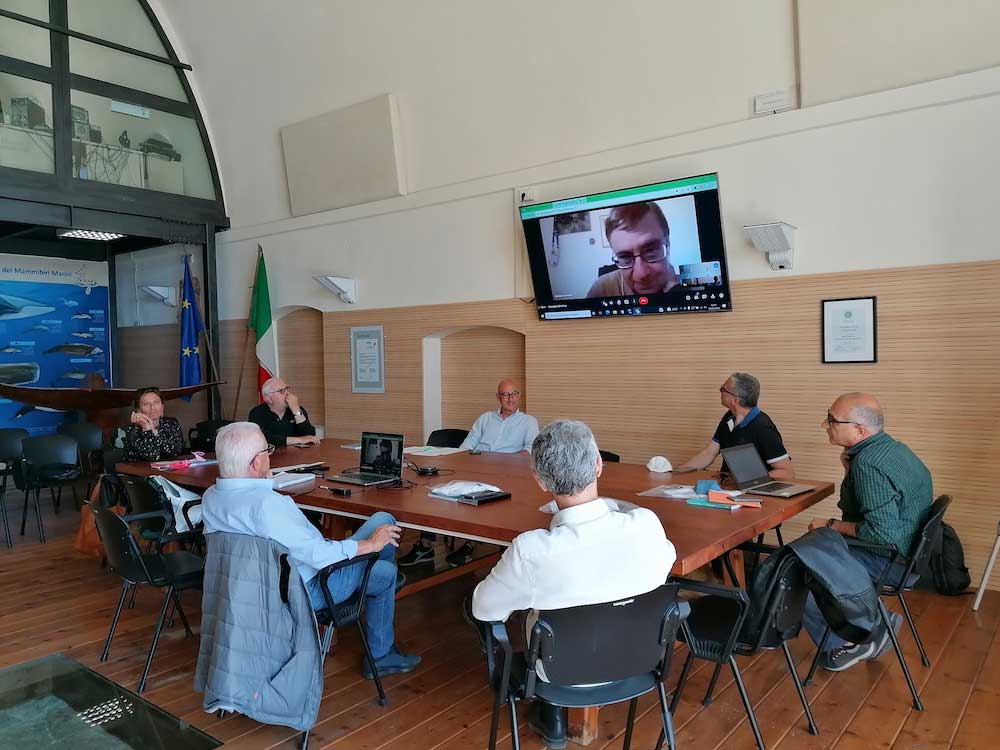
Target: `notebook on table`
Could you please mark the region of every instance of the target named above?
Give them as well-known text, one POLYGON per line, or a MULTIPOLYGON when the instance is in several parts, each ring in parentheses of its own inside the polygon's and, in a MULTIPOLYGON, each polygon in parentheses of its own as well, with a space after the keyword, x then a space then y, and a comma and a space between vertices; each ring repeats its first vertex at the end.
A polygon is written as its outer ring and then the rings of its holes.
POLYGON ((796 484, 774 480, 769 477, 767 467, 752 443, 722 449, 723 457, 739 488, 745 492, 758 495, 781 497, 785 498, 811 491, 815 488, 808 485, 796 484))

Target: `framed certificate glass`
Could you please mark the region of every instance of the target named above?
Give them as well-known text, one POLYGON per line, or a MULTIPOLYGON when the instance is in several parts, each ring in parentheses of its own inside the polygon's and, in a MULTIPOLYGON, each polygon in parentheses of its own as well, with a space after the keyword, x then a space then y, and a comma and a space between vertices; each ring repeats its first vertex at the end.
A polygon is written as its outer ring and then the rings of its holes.
POLYGON ((876 297, 860 297, 858 298, 822 300, 822 363, 877 363, 877 340, 876 297))

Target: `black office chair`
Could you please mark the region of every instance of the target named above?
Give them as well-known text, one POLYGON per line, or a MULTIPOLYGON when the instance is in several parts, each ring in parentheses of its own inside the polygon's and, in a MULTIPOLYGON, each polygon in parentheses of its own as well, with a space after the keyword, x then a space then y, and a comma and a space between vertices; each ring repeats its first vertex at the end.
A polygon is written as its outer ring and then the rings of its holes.
MULTIPOLYGON (((0 484, 0 515, 8 548, 13 548, 13 541, 5 501, 8 479, 13 476, 16 466, 22 458, 22 441, 29 436, 28 431, 20 428, 0 429, 0 461, 4 465, 0 473, 2 477, 2 484, 0 484)), ((29 501, 25 495, 25 504, 29 501)))
MULTIPOLYGON (((128 523, 148 520, 153 514, 137 514, 121 517, 101 506, 91 506, 98 532, 106 553, 110 570, 123 578, 122 589, 100 661, 107 661, 114 634, 129 590, 142 582, 165 590, 163 601, 138 689, 139 694, 144 691, 153 656, 171 605, 180 617, 187 635, 193 635, 181 604, 180 595, 182 591, 202 587, 205 558, 186 551, 163 553, 163 546, 168 543, 182 540, 185 535, 164 534, 157 543, 156 551, 151 554, 141 554, 128 523)), ((169 524, 170 518, 160 512, 164 524, 169 524)))
POLYGON ((433 431, 427 439, 426 445, 434 447, 453 448, 459 448, 468 435, 468 430, 446 428, 433 431))
POLYGON ((44 530, 40 508, 40 493, 43 488, 49 488, 55 512, 58 513, 61 499, 62 487, 80 478, 82 472, 79 463, 79 449, 75 439, 64 435, 51 435, 47 436, 25 438, 22 442, 23 458, 15 466, 13 477, 16 486, 25 492, 26 496, 22 515, 21 536, 25 535, 29 495, 33 495, 40 542, 45 542, 44 530))
POLYGON ((536 698, 561 707, 588 707, 630 701, 623 748, 630 750, 638 697, 657 689, 664 731, 672 750, 676 747, 673 724, 667 702, 664 684, 677 632, 688 611, 688 605, 677 601, 678 584, 665 584, 648 593, 613 602, 540 612, 531 633, 527 654, 513 653, 504 622, 492 622, 485 627, 489 679, 494 695, 489 741, 489 750, 496 750, 500 705, 508 704, 514 750, 520 749, 516 701, 536 698), (544 666, 545 681, 539 677, 536 666, 540 660, 544 666))
POLYGON ((609 451, 603 450, 599 450, 600 456, 604 462, 619 463, 621 459, 619 454, 609 451))
POLYGON ((95 424, 85 421, 77 423, 62 423, 57 429, 58 434, 68 436, 77 441, 81 466, 88 480, 85 496, 89 497, 92 486, 101 472, 104 464, 103 456, 104 440, 103 430, 95 424))
MULTIPOLYGON (((895 634, 888 611, 882 597, 898 598, 905 617, 918 648, 923 666, 928 667, 930 662, 903 594, 912 591, 922 571, 926 569, 931 555, 940 536, 944 516, 951 502, 950 495, 941 495, 930 507, 913 541, 901 579, 896 584, 885 584, 884 579, 890 567, 901 557, 894 548, 851 538, 845 538, 849 546, 878 552, 886 557, 887 563, 882 575, 876 583, 876 589, 879 594, 879 610, 890 637, 913 700, 915 710, 922 711, 923 706, 895 634)), ((823 637, 804 684, 811 682, 830 633, 829 627, 823 637)))
POLYGON ((364 611, 366 603, 368 583, 372 569, 379 558, 378 552, 347 559, 321 569, 318 574, 321 588, 327 607, 316 612, 317 625, 326 627, 322 642, 324 656, 329 651, 335 629, 357 624, 366 661, 372 670, 380 705, 384 705, 388 702, 371 652, 363 622, 364 611), (333 602, 328 586, 329 579, 334 572, 361 563, 366 564, 359 588, 350 598, 338 604, 333 602))
POLYGON ((207 452, 215 452, 215 440, 217 432, 223 427, 231 423, 231 420, 220 420, 209 420, 198 422, 195 427, 189 430, 188 441, 191 450, 207 452))
MULTIPOLYGON (((671 711, 675 709, 687 680, 694 659, 698 658, 717 664, 702 703, 709 705, 723 665, 729 664, 758 747, 763 750, 765 745, 735 657, 753 655, 763 649, 781 649, 807 719, 810 734, 819 734, 796 670, 795 662, 786 642, 798 636, 809 590, 806 584, 804 567, 794 554, 788 553, 776 562, 765 575, 765 579, 755 581, 752 588, 755 597, 752 603, 746 591, 697 581, 679 580, 682 589, 704 595, 690 601, 691 614, 682 627, 681 638, 690 648, 672 700, 671 711)), ((745 545, 765 554, 777 553, 781 548, 759 545, 745 545)))

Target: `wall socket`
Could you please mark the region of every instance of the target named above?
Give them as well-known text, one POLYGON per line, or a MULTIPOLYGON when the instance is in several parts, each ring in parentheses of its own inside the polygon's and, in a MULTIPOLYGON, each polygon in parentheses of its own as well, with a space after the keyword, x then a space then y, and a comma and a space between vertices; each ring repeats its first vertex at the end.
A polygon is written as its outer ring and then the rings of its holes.
POLYGON ((537 198, 537 194, 535 188, 519 188, 515 191, 515 195, 519 204, 528 204, 536 202, 537 198))

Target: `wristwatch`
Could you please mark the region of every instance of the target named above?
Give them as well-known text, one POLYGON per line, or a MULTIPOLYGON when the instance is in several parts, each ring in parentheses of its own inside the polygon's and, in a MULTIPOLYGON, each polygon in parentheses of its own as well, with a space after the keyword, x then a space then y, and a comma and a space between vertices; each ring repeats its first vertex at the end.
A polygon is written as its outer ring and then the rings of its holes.
POLYGON ((299 411, 293 412, 293 417, 296 418, 303 416, 303 413, 301 409, 299 411))
POLYGON ((831 518, 827 520, 826 526, 829 528, 833 528, 835 523, 836 523, 836 519, 831 518))

